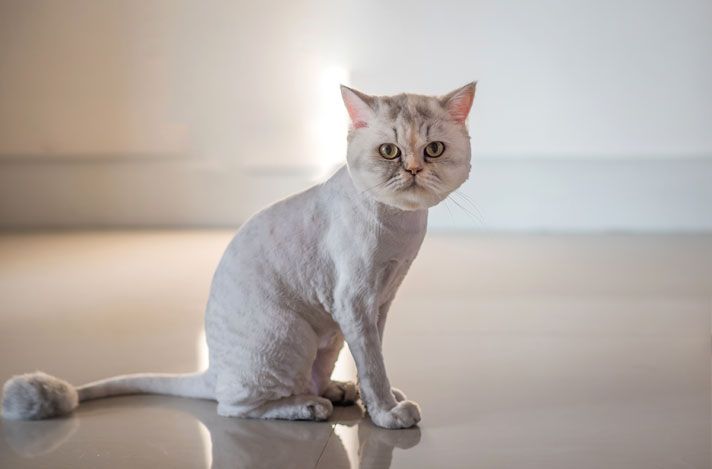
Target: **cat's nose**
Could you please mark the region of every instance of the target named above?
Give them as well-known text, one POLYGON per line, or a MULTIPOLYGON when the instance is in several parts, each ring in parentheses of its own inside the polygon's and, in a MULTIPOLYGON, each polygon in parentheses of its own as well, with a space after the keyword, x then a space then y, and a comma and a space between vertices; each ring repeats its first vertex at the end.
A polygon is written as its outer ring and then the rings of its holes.
POLYGON ((422 171, 423 167, 415 158, 406 158, 406 161, 404 163, 404 169, 409 172, 413 175, 415 175, 419 172, 422 171))

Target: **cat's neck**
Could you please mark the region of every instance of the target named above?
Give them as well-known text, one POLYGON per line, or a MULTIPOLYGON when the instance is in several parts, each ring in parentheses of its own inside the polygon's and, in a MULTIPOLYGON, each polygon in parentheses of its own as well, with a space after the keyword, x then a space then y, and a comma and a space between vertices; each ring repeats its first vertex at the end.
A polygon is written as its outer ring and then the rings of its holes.
POLYGON ((354 184, 346 166, 342 166, 329 181, 335 184, 353 207, 357 211, 369 222, 386 229, 391 230, 410 232, 426 231, 428 209, 414 210, 403 210, 383 203, 376 200, 365 191, 359 190, 354 184))

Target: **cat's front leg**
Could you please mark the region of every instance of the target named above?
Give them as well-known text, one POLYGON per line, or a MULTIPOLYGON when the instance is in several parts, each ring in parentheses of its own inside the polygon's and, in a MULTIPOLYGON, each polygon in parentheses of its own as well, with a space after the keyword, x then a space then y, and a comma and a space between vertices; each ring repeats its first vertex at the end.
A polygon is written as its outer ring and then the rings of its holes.
MULTIPOLYGON (((392 299, 380 306, 379 311, 377 322, 381 347, 383 343, 384 337, 384 330, 388 312, 392 303, 392 299)), ((391 391, 395 398, 397 402, 405 401, 407 398, 404 393, 400 390, 396 388, 391 388, 391 391)))
POLYGON ((374 320, 349 314, 342 322, 341 326, 357 367, 361 396, 374 423, 380 427, 389 428, 408 428, 418 423, 421 419, 419 406, 415 402, 407 400, 398 401, 397 397, 404 397, 400 391, 392 389, 386 373, 381 347, 380 336, 376 320, 376 315, 371 316, 374 320))

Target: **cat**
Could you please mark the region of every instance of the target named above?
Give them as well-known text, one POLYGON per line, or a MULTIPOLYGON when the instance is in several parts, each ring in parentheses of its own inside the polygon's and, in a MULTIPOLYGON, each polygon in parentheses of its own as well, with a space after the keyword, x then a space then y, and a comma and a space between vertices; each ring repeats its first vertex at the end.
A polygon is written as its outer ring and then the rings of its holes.
POLYGON ((2 408, 5 419, 42 419, 70 413, 82 401, 123 394, 154 393, 217 400, 217 414, 234 417, 303 420, 326 420, 332 414, 334 404, 348 405, 361 398, 374 424, 386 428, 408 428, 422 419, 419 406, 389 384, 381 348, 387 314, 398 288, 418 252, 426 232, 428 208, 439 203, 468 179, 470 171, 470 140, 466 123, 475 95, 474 82, 441 97, 402 94, 394 96, 370 96, 342 85, 341 92, 350 120, 346 164, 323 183, 274 204, 253 216, 240 228, 226 250, 215 272, 206 311, 205 325, 210 364, 206 371, 188 374, 134 374, 105 379, 75 388, 65 381, 40 372, 14 376, 4 384, 2 408), (333 381, 330 377, 345 339, 357 365, 358 383, 333 381))

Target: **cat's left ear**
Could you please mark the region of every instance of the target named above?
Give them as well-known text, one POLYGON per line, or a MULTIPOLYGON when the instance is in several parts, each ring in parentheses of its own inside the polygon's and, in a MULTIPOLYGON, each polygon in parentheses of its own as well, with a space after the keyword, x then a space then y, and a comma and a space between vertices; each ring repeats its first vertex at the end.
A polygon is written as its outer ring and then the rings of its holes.
POLYGON ((343 100, 352 122, 354 128, 368 127, 368 122, 374 117, 374 110, 375 98, 341 84, 341 92, 343 100))
POLYGON ((441 102, 454 121, 463 124, 467 118, 473 103, 476 87, 476 82, 472 82, 440 98, 441 102))

